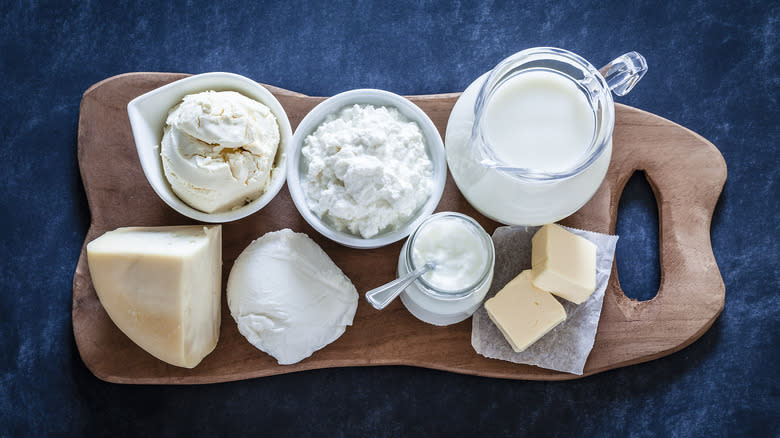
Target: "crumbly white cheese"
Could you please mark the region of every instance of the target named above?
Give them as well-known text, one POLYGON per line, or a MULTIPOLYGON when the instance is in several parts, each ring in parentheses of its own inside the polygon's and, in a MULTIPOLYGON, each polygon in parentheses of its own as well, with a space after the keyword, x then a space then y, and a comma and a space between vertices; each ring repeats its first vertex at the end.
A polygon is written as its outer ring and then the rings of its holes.
POLYGON ((331 223, 338 229, 369 238, 385 230, 399 227, 427 200, 432 190, 432 163, 427 154, 423 135, 418 125, 404 117, 396 108, 367 105, 354 105, 332 115, 310 135, 306 137, 302 151, 306 171, 302 179, 302 185, 309 207, 315 214, 331 223))
POLYGON ((303 233, 296 233, 288 229, 271 232, 252 242, 237 258, 231 270, 227 286, 227 299, 231 314, 238 326, 239 331, 252 345, 276 358, 280 364, 292 364, 298 362, 337 339, 343 334, 347 325, 351 325, 357 308, 358 294, 353 284, 318 245, 303 233))
POLYGON ((173 108, 168 115, 160 152, 166 177, 176 195, 189 205, 206 213, 222 212, 237 208, 260 197, 264 192, 271 178, 274 161, 280 141, 280 132, 276 117, 266 105, 233 91, 209 91, 185 96, 182 102, 173 108))

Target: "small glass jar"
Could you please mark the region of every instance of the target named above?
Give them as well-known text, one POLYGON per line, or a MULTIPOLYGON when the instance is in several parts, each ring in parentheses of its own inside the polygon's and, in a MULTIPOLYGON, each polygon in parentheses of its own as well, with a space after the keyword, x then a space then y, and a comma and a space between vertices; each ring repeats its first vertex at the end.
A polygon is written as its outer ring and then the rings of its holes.
MULTIPOLYGON (((442 212, 429 217, 412 233, 405 243, 399 256, 398 275, 403 276, 417 269, 430 260, 420 259, 419 253, 415 256, 416 248, 424 243, 430 244, 435 242, 424 242, 420 239, 430 239, 432 227, 440 227, 448 221, 457 221, 462 231, 473 234, 460 236, 447 233, 446 238, 451 242, 465 243, 459 248, 460 254, 452 253, 452 257, 464 257, 461 250, 476 251, 470 256, 478 256, 480 266, 469 266, 463 269, 473 268, 473 274, 463 279, 469 279, 468 284, 458 283, 458 278, 437 278, 430 276, 431 272, 417 279, 401 293, 400 298, 405 307, 417 318, 427 323, 439 326, 450 325, 467 319, 478 309, 492 283, 495 257, 495 252, 492 239, 474 219, 456 212, 442 212)), ((453 248, 449 245, 438 252, 439 256, 447 256, 446 251, 453 248)), ((441 258, 437 263, 442 264, 441 258)), ((467 261, 468 257, 461 260, 467 261)))

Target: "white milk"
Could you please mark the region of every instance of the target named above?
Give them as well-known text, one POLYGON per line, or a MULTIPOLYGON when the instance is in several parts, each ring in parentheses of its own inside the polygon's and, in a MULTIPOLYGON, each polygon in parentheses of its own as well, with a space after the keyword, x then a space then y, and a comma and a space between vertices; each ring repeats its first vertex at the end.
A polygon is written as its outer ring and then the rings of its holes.
POLYGON ((555 73, 544 71, 530 71, 514 76, 501 85, 487 103, 484 122, 486 137, 498 159, 511 166, 553 172, 561 172, 575 167, 581 160, 593 138, 595 127, 595 116, 585 96, 571 80, 555 73))
MULTIPOLYGON (((554 182, 523 181, 500 170, 481 166, 471 149, 471 132, 474 121, 474 106, 480 88, 487 77, 486 73, 467 88, 454 106, 448 122, 445 138, 445 147, 449 169, 460 191, 471 205, 485 216, 502 223, 512 225, 541 225, 557 221, 568 216, 585 204, 597 190, 607 171, 611 157, 612 141, 608 140, 603 153, 583 172, 570 178, 554 182)), ((511 79, 498 93, 508 98, 490 110, 494 121, 487 133, 497 144, 495 152, 502 160, 519 167, 539 167, 554 171, 565 169, 578 160, 584 148, 588 146, 594 133, 593 116, 584 96, 572 93, 580 93, 572 83, 562 83, 567 80, 549 72, 533 76, 528 72, 511 79), (523 121, 523 114, 536 118, 536 114, 546 113, 559 120, 556 133, 550 135, 552 123, 545 123, 546 129, 535 129, 542 125, 537 119, 534 123, 523 121), (530 94, 532 104, 527 106, 509 99, 516 94, 530 94), (543 148, 531 141, 548 135, 548 141, 543 148), (535 91, 531 90, 531 82, 540 82, 543 86, 535 91), (574 121, 573 125, 560 122, 565 120, 574 121), (563 138, 573 138, 577 141, 567 142, 563 138)))

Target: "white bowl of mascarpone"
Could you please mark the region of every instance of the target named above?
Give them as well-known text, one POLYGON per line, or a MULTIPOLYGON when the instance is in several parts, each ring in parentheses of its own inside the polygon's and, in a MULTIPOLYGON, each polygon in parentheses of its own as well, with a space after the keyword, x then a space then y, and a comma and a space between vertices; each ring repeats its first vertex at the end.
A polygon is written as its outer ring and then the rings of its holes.
POLYGON ((307 114, 297 127, 288 159, 287 183, 292 199, 303 218, 316 230, 333 241, 352 248, 377 248, 403 239, 434 211, 442 196, 446 178, 446 159, 442 139, 431 119, 416 105, 404 97, 387 91, 372 89, 357 89, 338 94, 320 103, 307 114))
POLYGON ((191 76, 168 84, 137 97, 128 104, 127 109, 140 162, 146 178, 159 197, 172 208, 183 215, 203 222, 224 223, 241 219, 263 208, 278 194, 286 179, 286 162, 292 140, 292 130, 286 113, 276 98, 265 87, 250 79, 233 73, 213 72, 191 76))

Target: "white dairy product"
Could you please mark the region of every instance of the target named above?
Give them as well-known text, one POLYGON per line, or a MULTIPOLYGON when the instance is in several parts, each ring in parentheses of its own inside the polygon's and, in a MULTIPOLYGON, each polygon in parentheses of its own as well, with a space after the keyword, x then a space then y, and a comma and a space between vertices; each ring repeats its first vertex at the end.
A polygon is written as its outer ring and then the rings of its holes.
POLYGON ((337 229, 369 238, 387 229, 393 229, 405 223, 428 198, 432 190, 432 163, 426 152, 424 137, 418 125, 407 119, 395 108, 366 105, 352 105, 330 116, 310 135, 306 137, 302 151, 303 161, 306 171, 302 178, 302 186, 310 211, 329 222, 337 229))
POLYGON ((280 131, 276 118, 267 106, 233 91, 209 91, 185 96, 180 104, 171 109, 168 115, 160 152, 166 177, 176 195, 192 207, 207 213, 222 212, 237 208, 260 197, 264 192, 272 174, 274 161, 280 141, 280 131))
POLYGON ((252 242, 237 258, 230 273, 227 286, 227 299, 229 308, 241 334, 254 346, 276 358, 279 364, 292 364, 300 361, 337 339, 343 334, 347 325, 351 325, 357 308, 358 294, 352 283, 318 245, 303 233, 296 233, 288 229, 271 232, 252 242))
POLYGON ((457 323, 471 316, 480 305, 492 283, 494 264, 494 249, 492 240, 476 221, 462 214, 451 212, 440 212, 425 220, 405 243, 399 256, 398 273, 401 277, 433 259, 437 264, 436 269, 413 283, 401 293, 400 298, 405 307, 417 318, 430 324, 441 326, 457 323))
POLYGON ((456 217, 449 217, 429 222, 417 232, 412 249, 413 259, 416 266, 422 266, 431 261, 436 262, 436 268, 423 275, 424 279, 437 288, 449 291, 455 291, 471 286, 482 278, 488 259, 489 249, 470 224, 456 217))
POLYGON ((577 304, 583 303, 594 293, 596 286, 597 247, 594 243, 579 235, 575 234, 556 224, 547 224, 534 234, 532 241, 532 263, 531 280, 534 286, 577 304))
POLYGON ((560 172, 571 168, 582 159, 593 139, 595 128, 595 116, 585 96, 572 81, 558 74, 544 71, 530 71, 512 77, 498 88, 488 102, 486 109, 485 133, 497 158, 511 166, 542 170, 548 172, 560 172))
POLYGON ((501 223, 513 225, 541 225, 559 220, 571 214, 585 204, 597 190, 605 176, 611 159, 612 145, 611 137, 607 141, 605 149, 591 165, 581 173, 569 178, 553 182, 524 181, 498 169, 483 167, 472 149, 470 140, 474 121, 474 107, 479 90, 488 75, 485 74, 470 85, 464 92, 453 107, 447 127, 445 139, 448 167, 458 188, 471 205, 484 215, 501 223))
POLYGON ((564 307, 548 292, 538 288, 531 282, 532 274, 530 270, 525 270, 507 284, 494 296, 485 302, 485 308, 490 319, 499 329, 515 352, 522 352, 566 319, 566 312, 564 307))
POLYGON ((139 346, 162 361, 181 367, 193 368, 216 347, 219 336, 220 324, 221 276, 221 226, 136 227, 122 228, 106 233, 87 244, 87 257, 93 284, 102 305, 116 326, 139 346))

